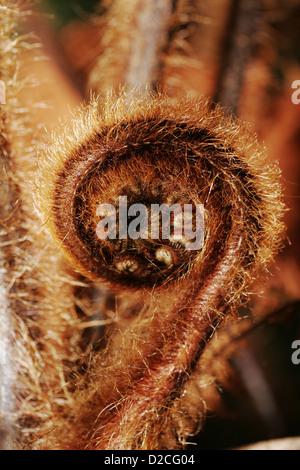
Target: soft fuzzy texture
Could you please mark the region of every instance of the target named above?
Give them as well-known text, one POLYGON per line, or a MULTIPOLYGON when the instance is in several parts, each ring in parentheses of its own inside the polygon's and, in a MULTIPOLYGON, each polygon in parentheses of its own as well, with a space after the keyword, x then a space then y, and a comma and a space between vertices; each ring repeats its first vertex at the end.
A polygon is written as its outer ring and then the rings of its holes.
MULTIPOLYGON (((4 255, 0 270, 4 280, 1 287, 1 326, 6 341, 1 343, 6 359, 1 378, 7 399, 2 401, 2 418, 8 432, 7 447, 29 449, 161 449, 182 448, 203 418, 203 397, 191 389, 197 382, 196 370, 216 330, 225 318, 233 315, 240 302, 246 300, 248 288, 261 269, 265 269, 281 245, 283 229, 281 221, 283 210, 277 165, 267 163, 264 152, 244 125, 226 117, 220 109, 211 110, 208 102, 178 97, 174 101, 163 94, 109 96, 100 108, 96 101, 79 111, 72 128, 60 129, 39 156, 39 171, 24 172, 24 164, 32 158, 31 150, 16 119, 9 121, 12 101, 17 99, 19 90, 15 86, 8 94, 8 112, 1 111, 1 158, 5 169, 2 181, 9 199, 1 208, 1 245, 4 255), (161 202, 174 200, 199 202, 205 205, 205 244, 201 251, 191 257, 180 247, 171 247, 176 257, 183 262, 158 282, 145 257, 142 261, 145 272, 133 283, 128 273, 118 277, 108 275, 104 265, 98 265, 102 255, 95 234, 94 210, 98 203, 117 197, 119 187, 138 203, 140 196, 149 204, 153 197, 161 202), (103 305, 101 291, 110 288, 116 295, 116 305, 103 305), (91 327, 98 327, 98 340, 89 341, 85 336, 91 327), (33 209, 36 200, 41 216, 40 221, 33 209), (33 198, 32 185, 34 181, 38 189, 33 198), (104 332, 100 327, 110 323, 104 332)), ((18 64, 21 39, 12 36, 20 17, 18 1, 10 8, 1 0, 2 14, 0 23, 1 35, 18 56, 1 55, 1 79, 14 76, 18 64)), ((121 255, 131 259, 133 252, 142 258, 145 251, 140 244, 128 253, 123 246, 121 255)), ((117 261, 120 254, 112 252, 112 260, 117 261)))
POLYGON ((172 428, 176 437, 176 422, 171 416, 180 401, 185 385, 211 336, 226 314, 232 314, 247 294, 247 290, 260 268, 265 268, 281 245, 283 226, 281 222, 283 206, 280 200, 279 171, 275 164, 267 164, 265 155, 245 126, 225 116, 221 109, 210 110, 209 102, 177 98, 176 102, 163 95, 150 95, 128 101, 126 95, 109 98, 100 113, 94 105, 83 111, 74 122, 74 128, 53 138, 54 145, 40 155, 39 198, 45 224, 75 269, 97 283, 106 284, 118 293, 131 288, 143 292, 144 299, 148 290, 152 299, 139 318, 122 331, 113 333, 106 349, 92 359, 88 372, 74 395, 79 431, 68 432, 67 447, 97 449, 155 449, 171 445, 164 443, 164 433, 172 428), (116 201, 119 194, 127 194, 134 202, 155 200, 165 204, 183 197, 188 201, 205 205, 205 244, 190 260, 186 251, 187 267, 183 273, 178 269, 171 271, 162 283, 147 271, 153 264, 148 255, 142 260, 142 269, 136 279, 134 273, 126 272, 116 276, 113 269, 116 259, 141 259, 145 251, 139 246, 123 247, 113 254, 108 267, 101 243, 97 238, 95 216, 97 203, 116 201))
POLYGON ((52 420, 51 415, 68 399, 64 392, 65 382, 65 367, 68 362, 77 359, 75 343, 81 330, 74 326, 77 319, 74 308, 73 291, 74 278, 69 277, 65 270, 63 261, 56 248, 43 233, 40 221, 34 209, 33 192, 33 175, 35 164, 32 146, 34 142, 30 119, 30 110, 20 106, 20 97, 29 82, 20 78, 23 56, 27 48, 37 47, 28 38, 17 32, 22 22, 30 14, 27 2, 15 1, 8 2, 0 0, 0 23, 1 47, 0 53, 1 69, 1 79, 6 82, 7 95, 6 104, 1 107, 0 125, 1 137, 1 230, 1 293, 1 363, 1 416, 5 442, 4 447, 16 449, 30 447, 33 441, 37 441, 40 431, 51 426, 52 420))

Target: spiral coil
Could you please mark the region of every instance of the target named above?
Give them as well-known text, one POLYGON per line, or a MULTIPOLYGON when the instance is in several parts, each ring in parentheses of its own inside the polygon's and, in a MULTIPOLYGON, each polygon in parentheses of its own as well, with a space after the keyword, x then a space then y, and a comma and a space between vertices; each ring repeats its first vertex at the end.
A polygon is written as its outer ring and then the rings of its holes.
POLYGON ((95 407, 98 418, 91 416, 97 423, 92 430, 86 429, 87 439, 71 445, 92 448, 129 448, 147 448, 146 437, 129 439, 142 434, 136 429, 149 429, 150 414, 159 415, 180 393, 213 332, 224 316, 235 309, 259 269, 265 267, 281 246, 283 229, 281 220, 283 209, 277 164, 267 164, 265 155, 250 132, 242 125, 227 117, 219 108, 211 109, 209 103, 202 100, 178 99, 174 101, 161 94, 135 98, 128 104, 126 96, 110 97, 101 112, 93 105, 77 119, 73 132, 67 131, 57 145, 47 150, 42 159, 39 199, 45 223, 75 269, 94 281, 106 284, 118 292, 129 289, 149 289, 160 296, 162 291, 170 303, 167 313, 163 309, 152 316, 138 356, 133 351, 129 369, 123 366, 126 377, 123 384, 121 378, 116 390, 108 380, 95 407), (200 204, 204 206, 205 222, 204 244, 199 250, 188 251, 183 242, 145 239, 131 240, 100 240, 97 236, 97 208, 99 204, 114 204, 121 195, 133 204, 141 202, 148 208, 152 204, 200 204), (170 300, 176 291, 176 303, 170 300))

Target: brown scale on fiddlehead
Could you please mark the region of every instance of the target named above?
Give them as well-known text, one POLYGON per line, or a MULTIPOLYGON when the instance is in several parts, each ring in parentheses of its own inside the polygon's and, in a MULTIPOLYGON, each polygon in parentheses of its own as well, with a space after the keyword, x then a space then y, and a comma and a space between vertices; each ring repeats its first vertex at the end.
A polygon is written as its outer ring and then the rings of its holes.
POLYGON ((145 316, 120 333, 114 332, 106 350, 95 355, 74 396, 77 427, 60 439, 64 448, 113 449, 154 449, 163 446, 164 422, 171 424, 169 415, 172 405, 184 392, 185 385, 211 336, 224 317, 234 312, 260 268, 265 268, 280 246, 283 227, 281 222, 282 208, 277 166, 267 164, 265 155, 247 129, 224 115, 220 109, 210 110, 208 102, 177 98, 175 102, 160 94, 134 98, 129 105, 126 96, 108 99, 101 112, 94 105, 83 111, 75 122, 74 129, 55 139, 57 143, 42 155, 39 194, 40 207, 46 225, 73 266, 81 273, 95 282, 106 284, 117 292, 135 289, 153 300, 145 316), (183 242, 153 240, 99 240, 97 233, 97 208, 100 203, 116 203, 119 196, 127 196, 129 203, 158 204, 204 204, 205 220, 204 246, 194 251, 187 251, 183 242))

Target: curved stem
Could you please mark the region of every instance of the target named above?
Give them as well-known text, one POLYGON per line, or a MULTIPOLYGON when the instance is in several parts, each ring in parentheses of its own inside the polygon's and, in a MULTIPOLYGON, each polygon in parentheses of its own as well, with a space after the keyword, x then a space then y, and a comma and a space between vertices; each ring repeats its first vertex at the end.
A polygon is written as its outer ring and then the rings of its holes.
MULTIPOLYGON (((128 448, 127 435, 130 427, 136 427, 137 423, 145 418, 155 408, 158 415, 182 392, 184 384, 188 379, 194 367, 218 325, 222 320, 225 306, 224 301, 227 284, 231 277, 240 253, 241 241, 241 230, 233 230, 233 234, 230 238, 224 251, 222 259, 214 268, 204 281, 198 280, 190 294, 185 290, 181 297, 180 305, 175 306, 167 321, 163 321, 161 325, 157 325, 149 340, 151 347, 143 356, 143 364, 128 373, 132 375, 130 388, 125 390, 118 390, 118 397, 115 397, 110 406, 101 413, 96 424, 96 430, 84 440, 84 445, 91 449, 114 449, 124 450, 128 448)), ((140 443, 134 442, 137 449, 140 443)))

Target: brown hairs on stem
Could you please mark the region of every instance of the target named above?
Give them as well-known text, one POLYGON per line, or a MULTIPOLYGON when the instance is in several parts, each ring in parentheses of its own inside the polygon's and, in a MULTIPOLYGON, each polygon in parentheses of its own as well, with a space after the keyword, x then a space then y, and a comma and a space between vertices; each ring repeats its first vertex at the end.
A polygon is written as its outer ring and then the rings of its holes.
POLYGON ((28 109, 22 98, 32 87, 32 77, 23 77, 24 56, 30 51, 35 58, 39 57, 36 40, 20 33, 31 14, 27 0, 0 0, 0 79, 6 83, 6 104, 0 106, 0 278, 0 448, 17 449, 42 448, 43 444, 39 440, 40 435, 47 432, 52 425, 52 418, 68 401, 68 396, 65 392, 65 369, 68 362, 74 363, 77 357, 75 344, 82 331, 75 327, 77 318, 74 312, 74 279, 64 269, 65 261, 42 228, 40 219, 34 210, 33 183, 36 163, 33 148, 36 142, 31 118, 38 103, 28 109))
POLYGON ((146 300, 142 313, 128 325, 111 328, 105 349, 94 354, 85 372, 72 385, 73 405, 67 416, 64 411, 57 415, 51 435, 46 436, 44 446, 74 449, 162 449, 185 445, 189 430, 181 431, 176 411, 185 392, 185 388, 206 345, 225 316, 232 314, 247 294, 247 290, 261 268, 265 268, 281 245, 283 226, 281 222, 283 207, 280 199, 279 172, 275 164, 268 164, 264 152, 244 125, 229 118, 218 108, 211 110, 208 102, 186 98, 170 99, 162 94, 149 94, 143 97, 138 96, 128 103, 126 96, 108 98, 103 109, 99 111, 95 103, 84 109, 74 121, 74 127, 55 137, 53 146, 46 149, 40 157, 41 173, 39 180, 38 199, 45 224, 75 270, 97 283, 107 285, 118 293, 135 290, 146 300), (127 195, 130 204, 141 202, 149 207, 152 202, 162 204, 184 203, 205 204, 205 238, 203 247, 192 254, 184 249, 184 245, 158 240, 154 248, 148 240, 133 240, 126 244, 98 240, 96 233, 97 222, 96 209, 99 203, 115 203, 120 195, 127 195), (161 265, 155 255, 159 245, 170 251, 172 262, 161 265))

